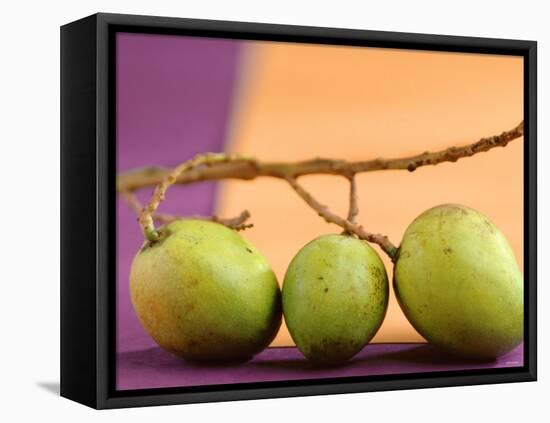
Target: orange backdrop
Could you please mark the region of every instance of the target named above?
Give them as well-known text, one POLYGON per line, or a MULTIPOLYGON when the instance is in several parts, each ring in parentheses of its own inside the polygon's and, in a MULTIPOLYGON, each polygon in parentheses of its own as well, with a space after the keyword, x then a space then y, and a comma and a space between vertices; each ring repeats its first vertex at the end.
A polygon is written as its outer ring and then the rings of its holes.
MULTIPOLYGON (((241 77, 230 130, 230 151, 256 156, 260 159, 289 161, 320 157, 354 160, 382 157, 396 157, 473 142, 484 136, 497 134, 518 124, 523 117, 523 61, 521 57, 274 43, 249 43, 241 64, 241 77)), ((362 174, 358 177, 360 221, 368 230, 385 233, 397 245, 408 224, 424 210, 438 204, 452 202, 470 206, 488 215, 509 238, 521 268, 523 264, 523 138, 506 146, 456 162, 421 168, 412 174, 406 171, 387 171, 362 174)), ((218 213, 225 216, 236 215, 245 208, 250 210, 255 228, 242 233, 263 252, 271 263, 281 283, 290 260, 303 245, 321 234, 340 231, 337 226, 325 224, 283 181, 267 178, 250 181, 224 181, 218 200, 218 213)), ((315 196, 341 215, 347 214, 348 184, 343 178, 331 176, 308 176, 300 180, 315 196)), ((386 318, 373 342, 406 342, 423 340, 406 320, 392 293, 386 318)), ((283 326, 273 345, 293 345, 287 329, 283 326)), ((382 254, 390 279, 392 268, 390 261, 382 254)))

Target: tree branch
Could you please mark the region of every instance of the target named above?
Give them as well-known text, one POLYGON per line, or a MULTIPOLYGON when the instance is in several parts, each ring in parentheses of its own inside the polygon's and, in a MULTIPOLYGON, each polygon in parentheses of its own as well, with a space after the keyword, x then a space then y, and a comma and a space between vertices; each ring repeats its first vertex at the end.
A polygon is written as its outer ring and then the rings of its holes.
MULTIPOLYGON (((254 225, 250 223, 248 224, 245 222, 252 216, 248 210, 245 210, 237 216, 232 218, 222 218, 216 215, 210 216, 202 216, 198 215, 186 216, 180 216, 162 213, 156 213, 153 217, 154 220, 162 224, 166 224, 175 220, 188 219, 205 220, 222 224, 232 229, 239 231, 253 227, 254 225)), ((120 195, 126 202, 132 211, 139 217, 143 211, 143 207, 133 192, 121 192, 120 195)))
POLYGON ((129 207, 138 217, 141 215, 143 208, 136 195, 132 192, 127 191, 123 191, 119 193, 119 194, 124 201, 125 199, 125 201, 129 207))
POLYGON ((237 216, 232 218, 222 218, 216 215, 210 216, 193 215, 191 216, 180 216, 162 213, 157 213, 153 216, 154 220, 162 224, 166 224, 177 220, 190 219, 210 221, 218 223, 237 231, 241 231, 255 226, 251 223, 245 223, 251 216, 249 210, 245 210, 237 216))
POLYGON ((326 222, 335 224, 343 228, 348 233, 357 235, 361 239, 374 243, 380 246, 385 253, 394 261, 397 259, 398 249, 396 246, 391 243, 387 236, 380 234, 375 234, 368 232, 360 225, 358 225, 333 213, 327 206, 320 203, 307 191, 299 184, 295 178, 290 177, 286 179, 291 186, 303 200, 323 218, 326 222))
MULTIPOLYGON (((185 169, 174 179, 173 183, 186 184, 201 181, 225 179, 234 179, 249 180, 266 176, 285 179, 314 174, 330 174, 348 177, 357 173, 384 170, 403 170, 414 171, 419 167, 447 162, 454 162, 462 158, 472 156, 478 153, 488 151, 496 147, 504 147, 512 140, 520 138, 524 133, 524 125, 523 120, 518 126, 501 134, 481 139, 474 143, 458 147, 452 147, 436 152, 427 152, 409 157, 384 159, 380 158, 372 160, 351 162, 339 160, 317 158, 312 160, 291 163, 271 162, 261 162, 254 159, 233 156, 215 155, 219 158, 203 166, 198 164, 185 169)), ((159 184, 170 173, 169 169, 157 167, 148 167, 140 169, 132 170, 119 174, 117 178, 117 188, 118 192, 130 191, 159 184)))
MULTIPOLYGON (((117 179, 117 190, 139 216, 138 222, 146 239, 153 242, 159 238, 159 234, 154 225, 154 220, 165 222, 180 218, 176 216, 155 213, 163 199, 167 190, 174 183, 184 184, 201 181, 227 178, 252 179, 262 176, 268 176, 285 179, 304 201, 329 223, 333 223, 343 228, 346 233, 354 234, 361 239, 378 244, 395 262, 399 249, 384 235, 367 232, 362 226, 355 223, 358 212, 355 174, 362 172, 393 169, 406 169, 411 172, 422 166, 451 162, 504 145, 524 134, 523 120, 518 126, 499 135, 481 139, 475 143, 459 147, 452 147, 436 152, 427 152, 406 158, 378 159, 366 161, 348 162, 341 160, 321 159, 292 163, 280 163, 260 162, 252 158, 235 156, 219 153, 209 153, 198 156, 179 165, 172 170, 157 168, 149 168, 121 173, 117 179), (350 182, 350 200, 347 219, 338 216, 318 201, 297 182, 297 177, 309 174, 329 174, 345 176, 350 182), (157 185, 148 204, 143 208, 133 193, 136 189, 152 185, 157 185)), ((234 219, 222 219, 215 216, 208 218, 197 216, 195 218, 207 219, 224 224, 238 230, 253 226, 245 223, 250 214, 246 211, 234 219)))
POLYGON ((358 199, 356 183, 355 174, 349 177, 350 184, 349 203, 349 208, 347 220, 352 223, 355 223, 359 212, 358 205, 358 199))
POLYGON ((219 163, 248 161, 249 159, 218 153, 208 153, 203 155, 199 155, 192 159, 182 163, 166 174, 165 176, 156 187, 148 204, 142 210, 139 216, 138 222, 146 239, 152 242, 158 240, 159 234, 154 225, 153 217, 160 203, 164 200, 165 194, 168 188, 175 183, 180 174, 184 172, 191 171, 201 167, 209 167, 219 163))

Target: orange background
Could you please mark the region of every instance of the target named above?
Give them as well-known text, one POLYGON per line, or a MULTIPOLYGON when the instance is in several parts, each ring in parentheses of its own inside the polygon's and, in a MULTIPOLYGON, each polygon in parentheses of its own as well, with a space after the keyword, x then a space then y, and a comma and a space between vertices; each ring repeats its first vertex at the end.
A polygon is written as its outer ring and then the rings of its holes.
MULTIPOLYGON (((241 71, 230 130, 229 151, 256 156, 260 159, 290 161, 320 157, 359 160, 380 157, 399 157, 473 142, 484 136, 497 134, 518 124, 523 117, 523 61, 522 57, 367 48, 250 42, 241 61, 241 71)), ((474 208, 488 215, 510 240, 519 264, 523 268, 523 138, 506 146, 456 162, 424 167, 412 173, 405 171, 386 171, 366 173, 358 176, 360 222, 368 230, 387 234, 397 245, 408 224, 424 210, 441 203, 460 203, 474 208)), ((250 210, 255 228, 241 233, 257 246, 269 260, 281 284, 289 261, 303 245, 321 234, 341 231, 338 227, 325 223, 281 180, 262 178, 251 182, 226 181, 222 183, 217 205, 218 213, 225 217, 235 215, 244 209, 250 210)), ((341 215, 347 215, 348 182, 337 176, 308 176, 300 180, 319 200, 341 215)), ((386 319, 373 342, 406 342, 423 340, 403 317, 392 291, 386 319)), ((283 326, 273 345, 293 345, 287 329, 283 326)), ((380 251, 391 281, 392 267, 386 256, 380 251)))

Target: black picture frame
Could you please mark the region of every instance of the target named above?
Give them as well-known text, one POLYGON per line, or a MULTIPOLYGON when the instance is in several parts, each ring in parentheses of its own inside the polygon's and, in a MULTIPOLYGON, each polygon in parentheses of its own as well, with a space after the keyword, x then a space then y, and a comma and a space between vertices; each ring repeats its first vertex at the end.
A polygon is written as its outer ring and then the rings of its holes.
POLYGON ((110 408, 359 392, 529 381, 537 380, 536 313, 537 270, 536 261, 537 237, 536 158, 537 142, 536 123, 537 43, 527 41, 296 26, 98 13, 61 27, 61 395, 94 408, 110 408), (168 388, 117 392, 114 388, 114 377, 115 247, 115 186, 114 65, 114 36, 117 31, 163 34, 176 34, 226 38, 442 51, 516 55, 524 57, 524 115, 525 127, 524 181, 525 339, 524 366, 519 368, 476 370, 281 382, 270 382, 185 388, 168 388))

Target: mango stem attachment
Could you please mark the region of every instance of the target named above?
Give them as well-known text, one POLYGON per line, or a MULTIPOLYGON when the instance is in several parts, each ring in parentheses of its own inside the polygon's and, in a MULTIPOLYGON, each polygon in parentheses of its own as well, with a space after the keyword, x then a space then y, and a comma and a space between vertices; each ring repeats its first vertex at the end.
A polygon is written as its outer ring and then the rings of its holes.
POLYGON ((183 173, 226 162, 236 162, 241 161, 254 163, 254 159, 221 153, 207 153, 198 155, 192 159, 182 163, 169 172, 156 187, 147 205, 142 209, 138 219, 138 222, 144 236, 147 241, 154 242, 158 240, 160 235, 154 224, 154 216, 156 211, 160 204, 164 199, 168 188, 176 182, 179 175, 183 173))
MULTIPOLYGON (((398 252, 398 248, 390 242, 387 236, 380 234, 371 233, 367 231, 360 225, 347 219, 341 217, 332 212, 328 207, 317 200, 304 188, 300 185, 296 179, 292 177, 286 177, 287 181, 298 195, 321 217, 328 223, 332 223, 337 225, 344 229, 346 233, 354 234, 359 238, 369 242, 377 244, 394 262, 397 258, 398 252)), ((354 218, 355 213, 348 214, 354 218)))

